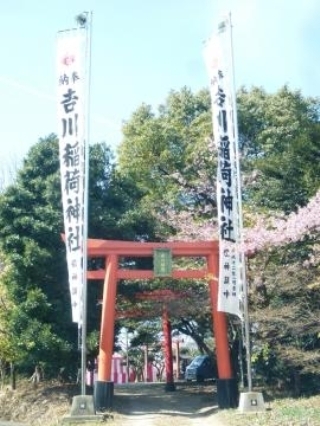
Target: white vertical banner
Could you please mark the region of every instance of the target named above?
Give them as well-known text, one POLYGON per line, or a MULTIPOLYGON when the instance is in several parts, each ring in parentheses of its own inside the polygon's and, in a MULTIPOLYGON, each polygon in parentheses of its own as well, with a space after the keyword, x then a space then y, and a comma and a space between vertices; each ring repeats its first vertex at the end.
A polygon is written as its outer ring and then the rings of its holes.
POLYGON ((218 156, 217 177, 217 198, 219 233, 219 276, 218 299, 218 310, 236 315, 243 319, 243 285, 242 274, 244 266, 243 257, 240 252, 240 234, 241 230, 239 208, 241 202, 238 187, 239 172, 237 154, 237 134, 234 109, 235 101, 232 87, 231 46, 228 42, 227 32, 231 23, 227 20, 220 24, 218 33, 209 39, 205 48, 205 58, 210 80, 210 89, 212 108, 213 134, 218 156))
POLYGON ((84 221, 85 148, 85 104, 84 100, 85 90, 85 31, 81 28, 57 33, 57 83, 58 129, 60 164, 62 197, 67 261, 72 310, 72 321, 80 324, 82 320, 83 286, 84 274, 83 263, 84 221))

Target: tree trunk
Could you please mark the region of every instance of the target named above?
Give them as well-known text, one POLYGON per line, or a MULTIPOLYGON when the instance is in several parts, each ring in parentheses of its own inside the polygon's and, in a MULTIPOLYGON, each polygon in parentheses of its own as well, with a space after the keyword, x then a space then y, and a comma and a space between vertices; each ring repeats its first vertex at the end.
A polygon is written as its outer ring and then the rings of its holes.
POLYGON ((299 371, 296 368, 293 372, 293 380, 294 396, 296 397, 300 396, 301 392, 301 380, 299 371))
POLYGON ((14 390, 16 389, 16 374, 15 367, 13 362, 11 362, 10 365, 10 379, 11 389, 14 390))

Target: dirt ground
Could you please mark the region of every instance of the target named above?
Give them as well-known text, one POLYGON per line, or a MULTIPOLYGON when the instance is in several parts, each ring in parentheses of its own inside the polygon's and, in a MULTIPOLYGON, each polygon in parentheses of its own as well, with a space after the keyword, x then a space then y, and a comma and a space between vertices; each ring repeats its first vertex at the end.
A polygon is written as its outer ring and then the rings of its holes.
MULTIPOLYGON (((260 413, 239 414, 238 409, 228 410, 218 410, 215 385, 209 382, 204 384, 186 383, 177 383, 175 392, 165 392, 165 383, 115 385, 114 406, 112 412, 108 413, 106 422, 76 423, 80 426, 100 426, 104 424, 108 426, 274 426, 320 426, 320 395, 304 398, 291 398, 285 395, 274 398, 273 389, 265 390, 268 401, 266 410, 260 413)), ((75 395, 79 395, 80 386, 74 384, 48 383, 40 383, 37 387, 33 387, 29 381, 18 381, 16 391, 4 386, 0 386, 0 426, 51 426, 66 425, 61 421, 70 415, 72 399, 75 395)), ((90 395, 90 388, 86 394, 90 395)))
MULTIPOLYGON (((84 425, 92 426, 104 424, 113 426, 224 426, 218 411, 215 385, 211 382, 201 384, 180 382, 176 384, 176 390, 172 392, 165 392, 165 383, 135 383, 123 385, 115 385, 113 403, 113 408, 105 423, 80 423, 84 425)), ((13 391, 6 389, 0 390, 0 426, 49 426, 60 425, 63 418, 69 415, 73 396, 79 394, 79 386, 41 383, 34 389, 29 382, 17 384, 17 389, 13 391)))
POLYGON ((14 390, 7 386, 2 386, 0 390, 0 426, 6 425, 18 426, 22 425, 33 426, 47 426, 58 425, 61 418, 68 413, 69 413, 73 395, 79 394, 79 386, 68 384, 41 382, 38 386, 34 387, 29 381, 24 380, 22 381, 17 381, 16 389, 14 390))
POLYGON ((176 384, 176 391, 166 392, 164 384, 143 384, 117 385, 115 388, 114 405, 114 419, 109 425, 125 426, 223 426, 219 418, 215 386, 210 382, 202 384, 188 383, 180 383, 176 384))

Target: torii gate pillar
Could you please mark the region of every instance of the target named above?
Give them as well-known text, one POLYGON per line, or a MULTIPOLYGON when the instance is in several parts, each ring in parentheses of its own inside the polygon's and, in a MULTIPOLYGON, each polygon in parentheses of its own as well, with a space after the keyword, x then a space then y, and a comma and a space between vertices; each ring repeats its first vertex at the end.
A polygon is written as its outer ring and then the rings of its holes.
POLYGON ((116 254, 111 254, 105 258, 106 266, 106 271, 103 292, 103 305, 101 322, 100 339, 98 366, 98 378, 95 385, 95 399, 96 409, 103 411, 111 409, 114 391, 114 384, 111 380, 111 370, 114 341, 115 308, 116 304, 117 271, 118 267, 118 258, 116 254))
POLYGON ((164 339, 163 343, 164 347, 165 359, 166 380, 165 391, 175 391, 175 387, 173 373, 173 357, 172 348, 171 323, 169 319, 168 313, 166 308, 164 308, 162 319, 163 331, 164 339))
MULTIPOLYGON (((212 279, 209 283, 210 289, 210 293, 213 321, 213 327, 216 344, 216 352, 218 372, 217 387, 218 404, 219 408, 234 408, 238 406, 238 397, 239 399, 237 379, 232 377, 231 359, 228 338, 227 322, 226 313, 217 311, 218 299, 218 289, 217 280, 212 279)), ((208 267, 209 271, 213 271, 213 277, 219 277, 219 258, 215 255, 210 255, 208 258, 208 267)))

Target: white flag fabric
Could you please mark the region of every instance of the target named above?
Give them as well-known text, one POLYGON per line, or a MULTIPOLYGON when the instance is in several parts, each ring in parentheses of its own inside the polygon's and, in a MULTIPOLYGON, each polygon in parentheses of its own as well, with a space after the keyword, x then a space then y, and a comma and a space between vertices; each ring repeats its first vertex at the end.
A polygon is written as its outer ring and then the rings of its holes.
POLYGON ((85 142, 84 114, 85 72, 85 48, 85 36, 82 30, 70 30, 58 34, 57 43, 57 57, 58 131, 61 179, 62 199, 64 219, 66 251, 72 310, 72 320, 81 324, 83 281, 84 277, 83 264, 83 238, 84 216, 84 194, 85 152, 84 148, 85 142))
POLYGON ((218 310, 236 315, 243 318, 242 293, 243 285, 241 279, 243 267, 242 257, 239 248, 239 201, 237 177, 239 171, 237 167, 236 131, 235 127, 233 106, 232 73, 228 59, 231 55, 230 47, 226 42, 226 30, 228 22, 224 22, 220 27, 220 33, 212 37, 205 46, 205 58, 210 80, 210 89, 212 109, 213 133, 218 155, 217 186, 217 198, 219 233, 219 278, 218 301, 218 310))

